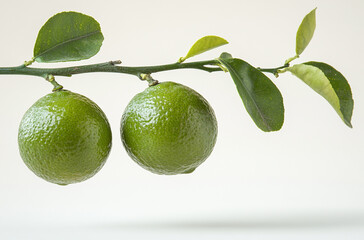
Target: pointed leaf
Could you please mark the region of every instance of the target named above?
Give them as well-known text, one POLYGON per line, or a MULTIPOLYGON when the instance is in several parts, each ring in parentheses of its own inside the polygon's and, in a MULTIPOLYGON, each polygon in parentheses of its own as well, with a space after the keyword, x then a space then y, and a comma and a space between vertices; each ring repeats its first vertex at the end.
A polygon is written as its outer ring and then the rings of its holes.
POLYGON ((351 123, 351 119, 353 110, 353 102, 351 90, 350 86, 347 81, 342 74, 335 69, 329 65, 325 63, 315 62, 306 62, 306 63, 294 65, 288 68, 288 70, 299 78, 304 82, 328 101, 342 119, 347 126, 352 127, 351 123))
POLYGON ((98 52, 104 39, 98 22, 90 16, 75 12, 63 12, 55 15, 48 20, 39 31, 34 50, 34 57, 37 62, 53 62, 76 61, 90 58, 98 52))
POLYGON ((308 45, 312 38, 316 27, 316 16, 315 11, 316 13, 316 8, 306 15, 301 23, 297 32, 296 39, 296 55, 300 55, 308 45))
POLYGON ((232 58, 233 59, 220 58, 219 61, 228 69, 246 109, 258 127, 262 130, 267 132, 280 130, 284 121, 284 112, 283 99, 281 93, 271 80, 260 71, 244 61, 240 59, 232 58))
POLYGON ((218 47, 229 43, 224 39, 220 37, 216 36, 206 36, 195 42, 195 43, 191 48, 185 57, 180 58, 179 62, 182 62, 189 58, 197 55, 207 51, 218 47))

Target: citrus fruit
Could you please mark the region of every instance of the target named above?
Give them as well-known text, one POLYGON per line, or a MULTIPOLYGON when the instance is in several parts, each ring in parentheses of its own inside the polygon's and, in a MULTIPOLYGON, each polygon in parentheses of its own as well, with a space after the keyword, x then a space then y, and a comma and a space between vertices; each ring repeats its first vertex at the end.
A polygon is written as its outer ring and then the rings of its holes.
POLYGON ((144 168, 154 173, 168 175, 190 173, 194 171, 211 153, 215 144, 217 135, 217 121, 213 110, 207 101, 202 96, 192 89, 183 85, 172 82, 165 82, 149 87, 144 91, 136 95, 127 106, 121 120, 121 135, 122 141, 130 157, 137 163, 144 168))
POLYGON ((23 117, 20 124, 18 138, 18 143, 21 157, 29 169, 33 171, 36 175, 50 182, 62 185, 66 185, 83 181, 95 175, 103 166, 110 152, 112 135, 108 121, 102 110, 93 102, 84 96, 65 90, 60 90, 42 97, 29 108, 23 117))

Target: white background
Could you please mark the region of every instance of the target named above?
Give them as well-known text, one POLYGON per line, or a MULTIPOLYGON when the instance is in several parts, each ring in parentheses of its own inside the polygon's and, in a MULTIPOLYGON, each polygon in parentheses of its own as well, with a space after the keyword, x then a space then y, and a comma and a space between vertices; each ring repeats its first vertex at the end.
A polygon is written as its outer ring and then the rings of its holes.
POLYGON ((101 62, 120 59, 128 66, 165 64, 174 62, 186 53, 195 40, 206 35, 218 35, 227 39, 231 44, 194 58, 194 60, 213 59, 225 50, 257 67, 277 67, 294 54, 296 30, 304 16, 317 6, 317 30, 312 41, 297 63, 312 60, 329 63, 342 73, 351 85, 355 104, 351 130, 346 126, 327 102, 289 73, 284 74, 277 79, 270 75, 283 94, 285 105, 285 122, 281 132, 265 133, 257 128, 245 110, 229 74, 219 73, 211 74, 196 70, 181 70, 154 74, 159 81, 176 81, 191 87, 202 94, 215 109, 219 125, 218 141, 211 156, 192 175, 162 176, 152 174, 141 168, 129 158, 122 146, 119 133, 120 118, 127 103, 136 94, 148 86, 133 76, 108 73, 92 73, 57 79, 65 88, 85 95, 97 103, 108 116, 113 132, 113 149, 105 166, 96 176, 85 182, 64 187, 48 183, 37 177, 25 166, 18 153, 17 140, 18 125, 25 111, 38 99, 51 91, 52 86, 40 78, 28 76, 0 76, 0 151, 0 239, 122 239, 204 239, 358 239, 364 239, 364 115, 363 44, 364 4, 363 0, 333 1, 296 1, 290 0, 262 1, 216 0, 202 1, 192 0, 176 1, 39 1, 3 1, 0 21, 1 25, 0 66, 15 66, 32 57, 33 46, 39 29, 49 17, 58 12, 72 10, 91 15, 100 22, 105 39, 99 54, 93 58, 79 63, 42 65, 37 63, 33 66, 63 66, 101 62))

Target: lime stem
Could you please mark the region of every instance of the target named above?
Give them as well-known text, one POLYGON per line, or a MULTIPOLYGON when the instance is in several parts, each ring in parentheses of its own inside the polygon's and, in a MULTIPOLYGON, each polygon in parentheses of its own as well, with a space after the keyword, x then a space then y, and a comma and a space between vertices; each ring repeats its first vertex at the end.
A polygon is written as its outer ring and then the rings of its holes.
POLYGON ((53 85, 54 87, 52 91, 54 92, 59 91, 63 89, 63 86, 59 84, 55 81, 55 77, 52 75, 46 75, 45 79, 53 85))

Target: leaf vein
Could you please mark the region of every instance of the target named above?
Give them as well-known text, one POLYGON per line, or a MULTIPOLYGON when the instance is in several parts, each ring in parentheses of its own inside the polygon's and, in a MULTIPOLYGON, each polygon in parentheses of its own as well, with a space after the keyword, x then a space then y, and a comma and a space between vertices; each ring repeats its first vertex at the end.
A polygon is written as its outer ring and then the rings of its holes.
POLYGON ((34 57, 35 59, 40 57, 49 52, 63 45, 70 43, 70 42, 80 40, 91 36, 96 34, 101 33, 101 30, 97 30, 89 33, 85 35, 83 35, 73 38, 70 39, 57 44, 41 53, 34 57))

